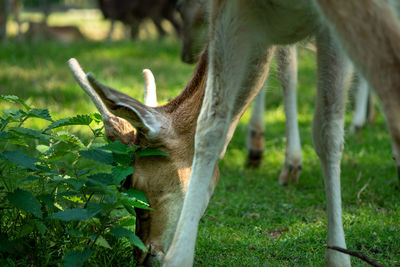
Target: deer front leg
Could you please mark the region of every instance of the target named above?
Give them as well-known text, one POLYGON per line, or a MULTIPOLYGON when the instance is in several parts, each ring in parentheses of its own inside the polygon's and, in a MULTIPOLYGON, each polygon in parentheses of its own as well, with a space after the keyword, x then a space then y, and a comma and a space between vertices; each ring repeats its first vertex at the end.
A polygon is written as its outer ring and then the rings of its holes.
POLYGON ((265 101, 265 97, 267 84, 267 80, 264 85, 256 96, 254 100, 248 131, 246 139, 246 144, 248 152, 247 165, 249 167, 254 167, 256 168, 260 166, 265 146, 264 137, 265 123, 264 119, 265 101))
MULTIPOLYGON (((328 233, 327 244, 331 246, 336 246, 346 248, 342 219, 340 177, 340 165, 344 141, 343 137, 344 133, 344 115, 347 83, 349 82, 350 65, 347 59, 340 50, 328 31, 317 36, 317 40, 318 52, 317 56, 318 68, 318 88, 316 105, 313 126, 313 141, 315 149, 321 163, 324 180, 327 206, 328 228, 328 233)), ((326 266, 350 266, 350 260, 349 256, 336 251, 327 249, 325 257, 326 266)))
POLYGON ((276 55, 277 59, 280 82, 282 87, 285 113, 286 119, 286 143, 285 162, 279 178, 279 184, 284 185, 291 181, 294 183, 298 183, 300 172, 302 168, 302 159, 300 139, 297 116, 297 99, 296 95, 297 79, 297 50, 295 45, 291 46, 278 46, 276 55))
POLYGON ((260 88, 265 79, 273 49, 265 49, 265 43, 258 43, 244 23, 249 20, 239 18, 240 5, 234 1, 214 1, 213 10, 217 5, 218 14, 213 13, 211 23, 211 38, 209 46, 209 62, 206 91, 201 111, 197 123, 195 139, 195 150, 191 176, 177 228, 172 244, 167 253, 163 262, 163 266, 185 267, 193 264, 194 249, 199 221, 207 205, 213 191, 212 177, 219 159, 224 153, 239 119, 260 88))

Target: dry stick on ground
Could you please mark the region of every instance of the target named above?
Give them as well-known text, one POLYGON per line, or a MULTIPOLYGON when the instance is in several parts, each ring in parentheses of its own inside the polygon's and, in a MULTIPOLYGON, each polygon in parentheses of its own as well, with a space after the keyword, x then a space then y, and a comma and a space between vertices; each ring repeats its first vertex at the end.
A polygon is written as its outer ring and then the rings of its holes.
POLYGON ((335 246, 331 246, 327 245, 327 248, 330 249, 338 251, 349 255, 354 256, 372 265, 372 266, 381 267, 385 267, 385 266, 371 259, 364 254, 363 254, 359 252, 346 249, 335 246))

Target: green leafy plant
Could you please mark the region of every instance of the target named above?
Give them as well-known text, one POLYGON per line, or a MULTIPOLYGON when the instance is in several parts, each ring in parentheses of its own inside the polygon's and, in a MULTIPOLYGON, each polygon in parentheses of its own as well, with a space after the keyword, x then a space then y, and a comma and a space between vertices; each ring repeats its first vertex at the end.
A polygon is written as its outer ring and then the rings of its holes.
POLYGON ((101 251, 118 248, 131 254, 133 246, 145 251, 146 247, 135 234, 136 213, 134 208, 151 209, 143 193, 133 189, 126 190, 120 185, 125 178, 133 173, 134 169, 131 165, 135 157, 153 155, 166 155, 160 151, 148 149, 143 150, 136 146, 127 146, 119 142, 94 142, 100 138, 104 138, 101 118, 100 114, 87 114, 53 121, 48 110, 32 108, 18 97, 0 95, 0 100, 22 106, 22 109, 6 109, 1 112, 0 125, 0 265, 29 265, 41 266, 59 264, 63 262, 65 266, 82 266, 85 262, 95 258, 101 251), (89 127, 93 136, 84 142, 77 136, 65 130, 65 126, 80 125, 89 127), (32 129, 23 127, 27 119, 41 119, 49 122, 45 129, 32 129))

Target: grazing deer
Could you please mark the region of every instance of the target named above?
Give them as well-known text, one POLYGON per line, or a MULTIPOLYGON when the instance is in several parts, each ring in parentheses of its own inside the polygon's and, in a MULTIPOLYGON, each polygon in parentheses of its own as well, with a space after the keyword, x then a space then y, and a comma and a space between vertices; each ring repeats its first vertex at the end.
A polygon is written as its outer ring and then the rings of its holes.
POLYGON ((178 35, 179 35, 181 26, 179 22, 175 17, 174 8, 177 0, 148 0, 144 1, 134 0, 98 0, 98 5, 104 16, 106 18, 111 20, 110 28, 106 39, 111 40, 115 20, 118 20, 124 23, 125 25, 130 27, 131 38, 137 38, 138 36, 140 23, 145 19, 148 18, 153 21, 160 36, 165 36, 166 32, 161 25, 163 19, 167 20, 171 23, 178 35))
POLYGON ((48 23, 42 22, 29 22, 29 27, 26 33, 27 38, 31 40, 42 39, 56 40, 62 43, 69 43, 80 40, 84 40, 84 37, 77 26, 50 26, 46 24, 48 23))
MULTIPOLYGON (((377 91, 385 111, 395 151, 400 150, 400 75, 400 29, 392 12, 385 1, 365 0, 361 5, 358 1, 338 0, 294 1, 275 0, 267 1, 216 0, 212 2, 210 14, 210 38, 208 48, 201 57, 193 75, 186 88, 179 96, 164 106, 158 107, 148 107, 127 96, 101 84, 92 77, 81 75, 83 83, 91 86, 104 104, 114 115, 123 118, 136 128, 134 143, 144 147, 153 147, 169 153, 169 158, 148 157, 140 158, 134 162, 135 170, 132 179, 133 186, 145 192, 154 210, 138 214, 138 233, 148 248, 148 255, 142 254, 141 259, 150 263, 160 260, 163 266, 189 266, 193 264, 194 249, 199 221, 213 192, 219 177, 217 163, 224 154, 239 119, 260 88, 267 75, 275 44, 291 44, 314 34, 318 51, 318 84, 317 101, 313 129, 313 138, 315 149, 321 161, 326 193, 328 221, 328 234, 327 245, 346 248, 341 215, 340 164, 343 145, 344 110, 346 94, 345 88, 349 78, 350 64, 332 33, 334 32, 343 47, 359 69, 377 91)), ((349 256, 327 249, 325 259, 327 266, 350 266, 349 256)), ((396 162, 400 167, 400 160, 397 156, 396 162)))
MULTIPOLYGON (((158 149, 168 153, 169 157, 138 157, 133 164, 135 171, 130 180, 133 187, 144 192, 152 208, 150 211, 137 210, 137 234, 142 240, 148 249, 147 253, 137 251, 136 258, 139 264, 145 263, 149 265, 161 261, 171 244, 176 228, 189 182, 194 152, 194 138, 197 120, 201 107, 206 85, 208 56, 207 50, 202 55, 191 79, 181 94, 165 105, 157 107, 154 78, 148 70, 144 70, 145 82, 145 105, 131 98, 100 83, 91 75, 85 75, 75 60, 70 60, 69 64, 77 81, 82 88, 90 97, 102 116, 105 128, 105 135, 112 140, 118 140, 125 144, 133 144, 158 149)), ((219 173, 217 168, 213 175, 213 182, 211 186, 214 188, 219 178, 219 173)))

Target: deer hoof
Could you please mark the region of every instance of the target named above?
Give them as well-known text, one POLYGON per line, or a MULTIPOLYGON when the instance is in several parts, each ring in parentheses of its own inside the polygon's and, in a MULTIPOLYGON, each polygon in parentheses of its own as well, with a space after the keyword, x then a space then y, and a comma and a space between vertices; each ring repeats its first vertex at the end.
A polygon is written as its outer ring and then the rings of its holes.
POLYGON ((247 157, 247 162, 246 166, 249 167, 253 168, 257 168, 261 165, 263 154, 263 150, 249 150, 248 159, 247 157))
POLYGON ((300 173, 302 169, 302 165, 300 165, 294 166, 290 164, 288 165, 285 164, 285 165, 280 174, 279 179, 279 184, 284 186, 288 184, 290 182, 294 184, 297 184, 299 180, 300 173))

